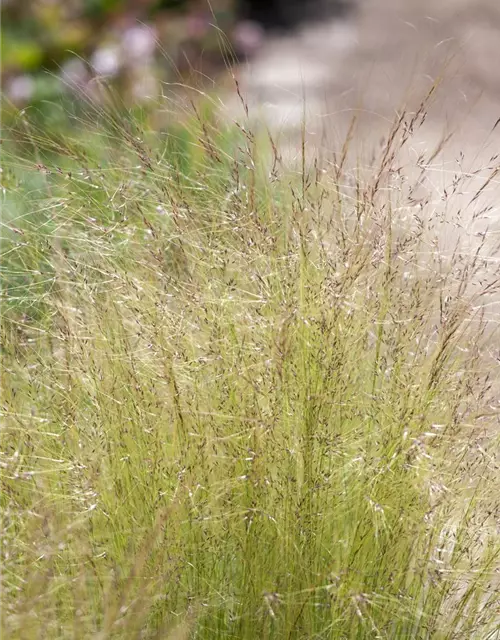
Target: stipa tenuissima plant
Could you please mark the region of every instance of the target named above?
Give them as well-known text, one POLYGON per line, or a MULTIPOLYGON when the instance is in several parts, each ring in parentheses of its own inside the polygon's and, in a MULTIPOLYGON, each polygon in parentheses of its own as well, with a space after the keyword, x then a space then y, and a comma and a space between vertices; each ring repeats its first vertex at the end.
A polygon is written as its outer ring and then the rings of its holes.
MULTIPOLYGON (((283 167, 276 145, 236 126, 224 126, 212 111, 193 113, 184 124, 161 132, 96 106, 94 124, 85 121, 84 132, 36 130, 21 113, 8 138, 4 158, 2 470, 2 625, 6 638, 494 638, 498 625, 498 478, 494 442, 498 407, 495 403, 495 323, 489 310, 497 292, 493 249, 480 240, 468 255, 458 244, 445 253, 436 211, 414 206, 411 189, 391 171, 392 150, 382 150, 378 169, 362 179, 343 156, 323 164, 305 159, 298 174, 283 167)), ((403 118, 386 144, 405 144, 403 118)))

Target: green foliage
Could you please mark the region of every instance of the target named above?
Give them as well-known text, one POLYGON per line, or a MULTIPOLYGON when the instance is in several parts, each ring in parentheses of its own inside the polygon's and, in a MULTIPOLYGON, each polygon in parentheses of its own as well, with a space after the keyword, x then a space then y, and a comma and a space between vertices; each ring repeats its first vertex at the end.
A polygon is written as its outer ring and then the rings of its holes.
POLYGON ((222 63, 220 33, 209 24, 217 24, 220 29, 227 29, 233 22, 233 4, 224 0, 217 0, 206 6, 188 0, 146 1, 133 4, 124 0, 54 0, 50 2, 4 2, 1 7, 2 29, 1 56, 2 83, 7 95, 18 105, 35 104, 40 107, 44 100, 58 98, 62 91, 85 85, 102 72, 92 66, 93 55, 101 51, 112 50, 117 57, 118 68, 111 73, 123 95, 132 102, 139 100, 134 90, 146 68, 149 75, 160 80, 169 80, 194 67, 207 63, 206 72, 211 72, 222 63), (158 45, 152 56, 138 63, 137 56, 124 41, 129 30, 141 24, 150 26, 152 38, 158 45), (142 68, 139 77, 130 77, 130 68, 137 64, 142 68), (69 67, 76 62, 81 66, 77 74, 69 67), (23 84, 22 91, 16 83, 20 78, 23 84))

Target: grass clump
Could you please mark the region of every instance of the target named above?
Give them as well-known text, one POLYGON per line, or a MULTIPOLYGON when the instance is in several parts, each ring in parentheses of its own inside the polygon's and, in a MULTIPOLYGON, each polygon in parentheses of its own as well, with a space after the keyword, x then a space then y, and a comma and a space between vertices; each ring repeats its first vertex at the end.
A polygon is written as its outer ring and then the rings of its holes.
POLYGON ((497 274, 484 269, 481 244, 471 258, 457 250, 444 258, 432 218, 413 212, 404 222, 401 190, 387 189, 378 170, 367 184, 351 179, 343 163, 303 163, 298 174, 283 168, 274 142, 267 146, 244 128, 223 126, 214 114, 195 115, 165 135, 110 115, 105 125, 86 123, 85 136, 33 131, 22 114, 6 153, 3 261, 3 429, 1 453, 3 530, 3 633, 10 638, 493 638, 498 625, 495 576, 498 569, 496 466, 491 444, 497 413, 489 351, 493 331, 483 315, 485 297, 495 291, 497 274))

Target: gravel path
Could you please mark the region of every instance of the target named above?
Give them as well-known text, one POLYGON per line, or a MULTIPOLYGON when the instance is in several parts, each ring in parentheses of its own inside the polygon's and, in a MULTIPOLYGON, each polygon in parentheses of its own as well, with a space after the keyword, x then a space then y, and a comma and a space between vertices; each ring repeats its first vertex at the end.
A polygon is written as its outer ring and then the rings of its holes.
POLYGON ((475 102, 474 124, 486 133, 495 121, 500 107, 500 3, 494 0, 359 0, 359 10, 348 20, 333 20, 329 23, 305 27, 295 35, 269 39, 248 67, 240 69, 240 78, 250 101, 261 106, 266 105, 266 116, 275 126, 294 127, 302 117, 302 103, 305 92, 309 114, 318 118, 345 109, 362 109, 376 114, 380 118, 391 118, 402 103, 415 108, 425 90, 442 73, 445 77, 435 117, 444 119, 465 114, 475 102))

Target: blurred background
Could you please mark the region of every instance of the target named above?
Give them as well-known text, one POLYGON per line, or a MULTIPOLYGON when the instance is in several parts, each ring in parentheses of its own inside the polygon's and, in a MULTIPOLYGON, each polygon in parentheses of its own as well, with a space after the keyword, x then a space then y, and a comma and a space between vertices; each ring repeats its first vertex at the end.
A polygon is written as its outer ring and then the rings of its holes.
POLYGON ((114 86, 126 107, 157 104, 168 81, 213 88, 230 105, 235 93, 228 68, 236 73, 248 104, 259 107, 264 118, 282 128, 288 125, 293 129, 302 120, 305 96, 312 129, 345 129, 355 109, 369 132, 378 131, 373 119, 391 120, 400 106, 415 108, 435 81, 440 82, 440 99, 429 117, 441 131, 452 115, 468 126, 469 136, 487 135, 500 112, 500 2, 494 0, 255 0, 2 0, 2 88, 8 101, 18 107, 31 105, 50 112, 53 103, 76 96, 97 98, 100 79, 114 86))
POLYGON ((206 2, 183 0, 3 0, 1 7, 2 17, 2 82, 5 95, 14 103, 19 105, 53 99, 60 94, 83 89, 92 91, 92 82, 97 76, 116 85, 125 101, 135 102, 157 97, 159 90, 158 81, 188 75, 197 69, 209 74, 221 63, 221 33, 209 25, 217 24, 221 30, 231 31, 236 15, 233 0, 216 0, 209 6, 206 2))
POLYGON ((85 88, 91 92, 93 79, 100 77, 116 85, 125 101, 134 103, 158 97, 160 80, 190 80, 214 77, 218 72, 238 60, 246 60, 259 49, 266 36, 290 32, 309 20, 316 20, 343 13, 350 0, 273 0, 267 3, 260 0, 116 0, 3 0, 1 4, 2 30, 2 84, 6 96, 16 105, 31 104, 52 99, 64 92, 85 88))

